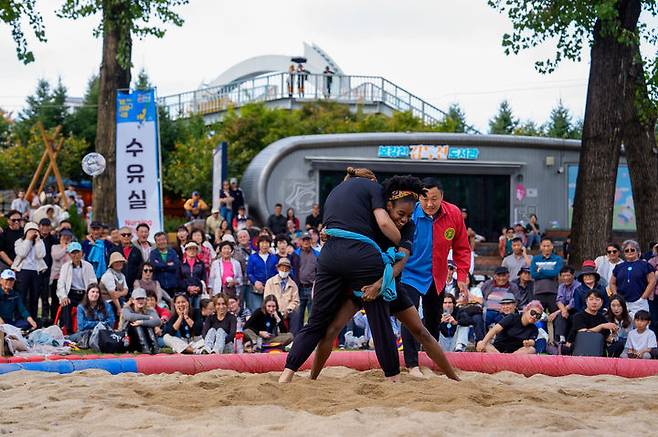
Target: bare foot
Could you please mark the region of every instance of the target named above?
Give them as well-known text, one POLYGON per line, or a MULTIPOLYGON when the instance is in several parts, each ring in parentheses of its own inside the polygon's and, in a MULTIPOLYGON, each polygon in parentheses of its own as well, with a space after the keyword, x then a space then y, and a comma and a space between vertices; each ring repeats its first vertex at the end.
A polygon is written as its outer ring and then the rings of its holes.
POLYGON ((413 367, 409 369, 409 375, 415 378, 422 379, 428 378, 427 377, 427 376, 423 374, 420 368, 421 367, 413 367))
POLYGON ((278 381, 280 383, 290 383, 295 373, 295 372, 290 369, 286 368, 285 368, 281 374, 278 381))
POLYGON ((387 380, 392 383, 399 383, 400 381, 400 374, 398 374, 393 376, 387 377, 387 380))

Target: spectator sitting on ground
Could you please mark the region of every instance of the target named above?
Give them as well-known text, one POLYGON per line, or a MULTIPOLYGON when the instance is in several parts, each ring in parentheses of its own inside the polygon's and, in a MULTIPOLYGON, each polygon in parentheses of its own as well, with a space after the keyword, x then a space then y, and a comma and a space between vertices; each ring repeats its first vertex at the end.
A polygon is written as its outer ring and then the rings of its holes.
POLYGON ((205 270, 205 279, 207 279, 210 271, 210 266, 212 262, 216 257, 215 251, 210 243, 206 241, 204 232, 200 229, 193 229, 191 233, 191 241, 196 243, 198 247, 198 252, 197 256, 203 263, 205 270))
MULTIPOLYGON (((146 304, 147 308, 152 309, 158 314, 162 323, 161 327, 170 319, 171 313, 168 308, 159 305, 156 293, 151 290, 146 290, 147 297, 146 300, 146 304)), ((163 332, 159 326, 156 330, 156 335, 161 336, 163 332)))
POLYGON ((204 340, 204 351, 207 353, 214 353, 219 354, 230 353, 234 352, 233 343, 235 336, 237 324, 237 318, 228 311, 228 296, 223 293, 219 293, 214 297, 215 317, 208 317, 204 323, 202 333, 204 340))
POLYGON ((232 221, 231 226, 234 231, 239 231, 245 229, 247 222, 248 218, 246 214, 245 206, 240 206, 237 210, 237 212, 232 221))
POLYGON ((439 343, 444 351, 451 352, 464 352, 468 343, 468 336, 469 330, 467 326, 460 326, 458 321, 459 319, 459 310, 456 306, 456 298, 451 294, 446 294, 443 303, 443 312, 439 326, 439 343))
POLYGON ((578 280, 581 284, 574 292, 573 300, 574 302, 574 309, 576 313, 584 311, 586 304, 586 297, 590 289, 598 289, 604 301, 604 305, 600 312, 603 312, 603 308, 607 308, 609 304, 608 295, 604 287, 600 283, 600 276, 595 269, 595 265, 593 261, 587 260, 582 263, 582 269, 578 276, 578 280))
POLYGON ((518 273, 518 277, 512 281, 516 285, 519 290, 519 298, 517 302, 518 309, 523 309, 527 303, 534 299, 534 282, 531 275, 530 268, 522 267, 518 273))
POLYGON ((153 292, 156 297, 156 304, 159 306, 169 306, 172 302, 168 293, 161 288, 159 281, 153 279, 154 275, 154 268, 152 264, 148 262, 144 262, 141 267, 139 277, 133 282, 133 288, 143 288, 147 293, 147 298, 149 292, 153 292))
POLYGON ((274 208, 274 212, 269 217, 267 221, 267 227, 271 230, 274 235, 282 234, 286 233, 287 227, 287 221, 286 217, 282 215, 282 205, 279 203, 277 203, 274 208))
POLYGON ((630 358, 651 359, 656 352, 658 346, 655 333, 648 328, 651 321, 651 317, 649 312, 644 310, 640 310, 635 313, 634 318, 635 329, 629 332, 624 351, 622 357, 630 358))
POLYGON ((186 293, 179 293, 174 298, 174 312, 165 327, 163 340, 165 345, 171 348, 176 353, 193 353, 197 354, 201 353, 204 343, 201 336, 203 324, 200 311, 194 310, 191 307, 186 293))
POLYGON ((248 320, 251 316, 251 312, 247 307, 242 307, 241 302, 239 297, 233 297, 229 296, 228 301, 228 308, 231 313, 236 316, 237 322, 237 331, 242 332, 244 326, 248 320))
MULTIPOLYGON (((484 299, 481 290, 477 285, 469 288, 468 294, 460 292, 457 298, 458 321, 461 326, 470 326, 477 342, 481 340, 485 337, 485 324, 483 312, 483 307, 484 299)), ((449 267, 452 261, 449 261, 449 267)))
POLYGON ((279 311, 279 306, 276 298, 273 294, 264 298, 262 306, 255 311, 244 327, 245 343, 245 351, 261 352, 263 343, 272 344, 282 348, 292 342, 293 336, 288 330, 284 322, 283 317, 279 311))
POLYGON ((617 328, 616 332, 612 332, 610 337, 608 339, 608 355, 614 357, 618 357, 623 353, 629 332, 633 329, 633 320, 630 318, 624 298, 618 295, 615 295, 610 298, 610 302, 607 314, 608 321, 616 324, 617 328))
POLYGON ((476 349, 479 352, 503 353, 526 354, 536 354, 535 341, 538 336, 538 329, 535 323, 541 319, 544 309, 539 301, 534 300, 527 304, 523 312, 507 316, 494 326, 486 335, 484 339, 477 344, 476 349))
POLYGON ((121 313, 120 326, 120 330, 126 330, 130 339, 130 344, 129 349, 133 351, 139 351, 146 354, 154 354, 159 353, 159 347, 156 339, 155 328, 161 326, 161 319, 155 310, 147 307, 146 302, 147 295, 145 290, 141 288, 134 289, 130 299, 124 306, 121 313))
POLYGON ((234 245, 227 241, 222 241, 219 246, 219 257, 212 263, 208 285, 208 294, 213 295, 223 293, 229 296, 234 296, 238 295, 242 284, 243 275, 241 266, 239 261, 233 258, 234 249, 234 245))
POLYGON ((504 258, 501 265, 508 268, 511 278, 517 278, 522 267, 530 268, 531 258, 527 253, 522 241, 519 237, 512 238, 512 253, 504 258))
POLYGON ((2 289, 2 294, 0 294, 0 324, 8 324, 24 330, 32 328, 36 329, 37 325, 35 321, 31 316, 25 307, 19 294, 13 290, 16 277, 15 273, 9 269, 5 269, 0 276, 0 285, 2 289))
POLYGON ((617 324, 608 321, 601 313, 601 309, 603 305, 603 296, 600 290, 595 288, 588 291, 586 297, 586 306, 584 310, 575 314, 573 318, 571 329, 567 338, 567 342, 565 343, 566 349, 563 349, 564 353, 570 354, 574 347, 576 340, 577 334, 582 331, 591 332, 601 334, 602 343, 609 337, 611 332, 616 332, 617 328, 617 324))
POLYGON ((322 228, 322 217, 320 214, 320 205, 316 203, 312 205, 311 212, 305 219, 305 227, 307 231, 311 229, 318 231, 322 228))
POLYGON ((496 268, 493 279, 485 281, 480 287, 485 301, 486 312, 485 317, 485 323, 487 327, 498 322, 504 317, 500 313, 500 301, 505 294, 512 293, 518 299, 520 294, 517 286, 509 281, 510 276, 509 271, 506 267, 501 266, 496 268))
POLYGON ((205 323, 207 319, 215 315, 215 311, 214 304, 213 300, 205 297, 200 300, 200 311, 202 323, 205 323))
POLYGON ((606 282, 602 283, 606 288, 610 282, 614 269, 617 265, 622 263, 623 261, 620 257, 622 250, 620 245, 616 243, 608 243, 606 250, 606 255, 599 256, 595 260, 595 267, 601 278, 606 282))
POLYGON ((298 287, 289 275, 291 270, 291 264, 288 258, 279 258, 276 266, 278 274, 268 279, 265 285, 263 296, 274 295, 280 305, 280 312, 285 320, 296 311, 300 303, 298 287))
POLYGON ((200 299, 203 289, 203 283, 206 279, 206 272, 204 262, 198 258, 199 247, 197 243, 192 241, 185 246, 185 253, 181 265, 181 270, 180 274, 182 286, 188 296, 190 303, 194 309, 199 309, 200 305, 200 299))
POLYGON ((556 302, 558 310, 550 314, 548 320, 554 323, 555 330, 554 337, 563 343, 566 341, 566 336, 569 331, 571 320, 576 311, 574 305, 574 297, 576 289, 580 286, 580 282, 574 279, 574 269, 569 266, 563 266, 560 272, 560 282, 557 295, 556 302))
POLYGON ((158 232, 154 236, 156 247, 149 255, 149 263, 153 266, 154 274, 154 278, 169 297, 169 299, 173 299, 174 294, 180 289, 180 260, 175 250, 169 247, 166 233, 162 232, 158 232))
POLYGON ((114 328, 115 318, 110 304, 102 300, 99 285, 94 283, 88 286, 82 301, 77 307, 77 333, 70 338, 74 341, 79 341, 79 339, 85 331, 90 331, 94 329, 98 323, 105 323, 110 329, 114 328))
POLYGON ((642 310, 649 311, 648 298, 654 294, 656 284, 656 280, 653 266, 644 260, 639 259, 640 253, 640 248, 638 243, 633 240, 626 240, 623 244, 624 255, 625 261, 614 268, 613 273, 610 280, 609 287, 611 294, 619 294, 625 298, 629 312, 632 317, 636 311, 642 310))
POLYGON ((126 260, 122 254, 118 252, 114 252, 110 257, 109 263, 109 267, 102 277, 99 284, 103 298, 104 299, 113 303, 117 313, 120 313, 125 299, 128 294, 128 288, 126 278, 122 271, 126 260))
POLYGON ((191 198, 186 201, 184 205, 185 212, 185 216, 190 220, 198 219, 202 219, 205 212, 209 209, 207 204, 201 198, 198 192, 194 191, 191 198))

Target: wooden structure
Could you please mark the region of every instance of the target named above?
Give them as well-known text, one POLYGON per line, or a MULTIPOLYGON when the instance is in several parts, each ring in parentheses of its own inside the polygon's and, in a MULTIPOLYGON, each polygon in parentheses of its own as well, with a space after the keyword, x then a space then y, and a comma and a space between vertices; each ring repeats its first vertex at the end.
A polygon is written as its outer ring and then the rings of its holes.
POLYGON ((57 127, 51 137, 47 134, 42 123, 38 122, 36 126, 44 143, 45 149, 34 175, 26 192, 26 198, 29 202, 33 193, 38 196, 45 188, 48 179, 52 172, 55 177, 61 201, 60 202, 64 208, 68 208, 69 202, 65 195, 65 189, 59 169, 56 162, 57 155, 62 148, 64 143, 64 137, 60 137, 61 126, 57 127), (48 160, 48 166, 35 193, 35 187, 42 171, 48 160))

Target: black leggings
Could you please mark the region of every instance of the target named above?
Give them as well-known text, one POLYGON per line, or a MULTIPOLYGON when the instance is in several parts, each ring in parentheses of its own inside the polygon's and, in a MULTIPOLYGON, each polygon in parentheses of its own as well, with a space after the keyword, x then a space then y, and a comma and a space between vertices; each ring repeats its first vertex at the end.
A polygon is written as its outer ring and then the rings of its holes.
MULTIPOLYGON (((296 335, 292 348, 287 357, 286 368, 296 371, 306 361, 325 334, 344 302, 351 297, 353 290, 360 290, 363 286, 371 284, 381 278, 383 273, 383 262, 380 255, 369 245, 352 240, 333 238, 323 247, 318 263, 310 317, 307 323, 296 335)), ((389 305, 381 297, 371 302, 363 302, 375 346, 376 355, 384 372, 387 377, 399 374, 399 357, 393 332, 391 327, 389 305)))
MULTIPOLYGON (((404 283, 400 283, 399 288, 413 303, 417 310, 419 308, 421 297, 423 302, 423 323, 433 337, 438 341, 440 333, 439 328, 440 321, 443 310, 444 290, 439 296, 433 281, 431 286, 424 296, 413 287, 404 283)), ((403 343, 403 350, 406 368, 418 367, 418 353, 420 345, 408 329, 403 324, 401 328, 401 335, 403 343)))

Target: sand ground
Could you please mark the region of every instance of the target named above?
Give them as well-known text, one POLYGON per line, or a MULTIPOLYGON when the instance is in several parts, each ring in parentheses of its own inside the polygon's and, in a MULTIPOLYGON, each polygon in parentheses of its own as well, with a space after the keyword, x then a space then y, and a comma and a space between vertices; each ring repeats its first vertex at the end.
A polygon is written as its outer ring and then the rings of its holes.
POLYGON ((3 410, 0 416, 0 434, 23 435, 93 436, 152 435, 164 436, 235 435, 340 436, 445 436, 545 434, 560 432, 564 435, 611 435, 623 432, 627 435, 653 435, 658 427, 658 377, 631 380, 609 376, 588 377, 574 376, 555 378, 539 375, 528 378, 510 373, 491 375, 461 372, 462 381, 457 383, 440 376, 433 376, 426 380, 415 380, 404 373, 400 385, 386 382, 381 371, 358 372, 344 368, 328 368, 318 381, 311 381, 303 374, 288 385, 278 385, 277 374, 242 374, 225 371, 213 371, 191 376, 179 374, 144 375, 128 374, 113 376, 103 371, 93 370, 66 375, 20 371, 0 377, 0 388, 3 410))

